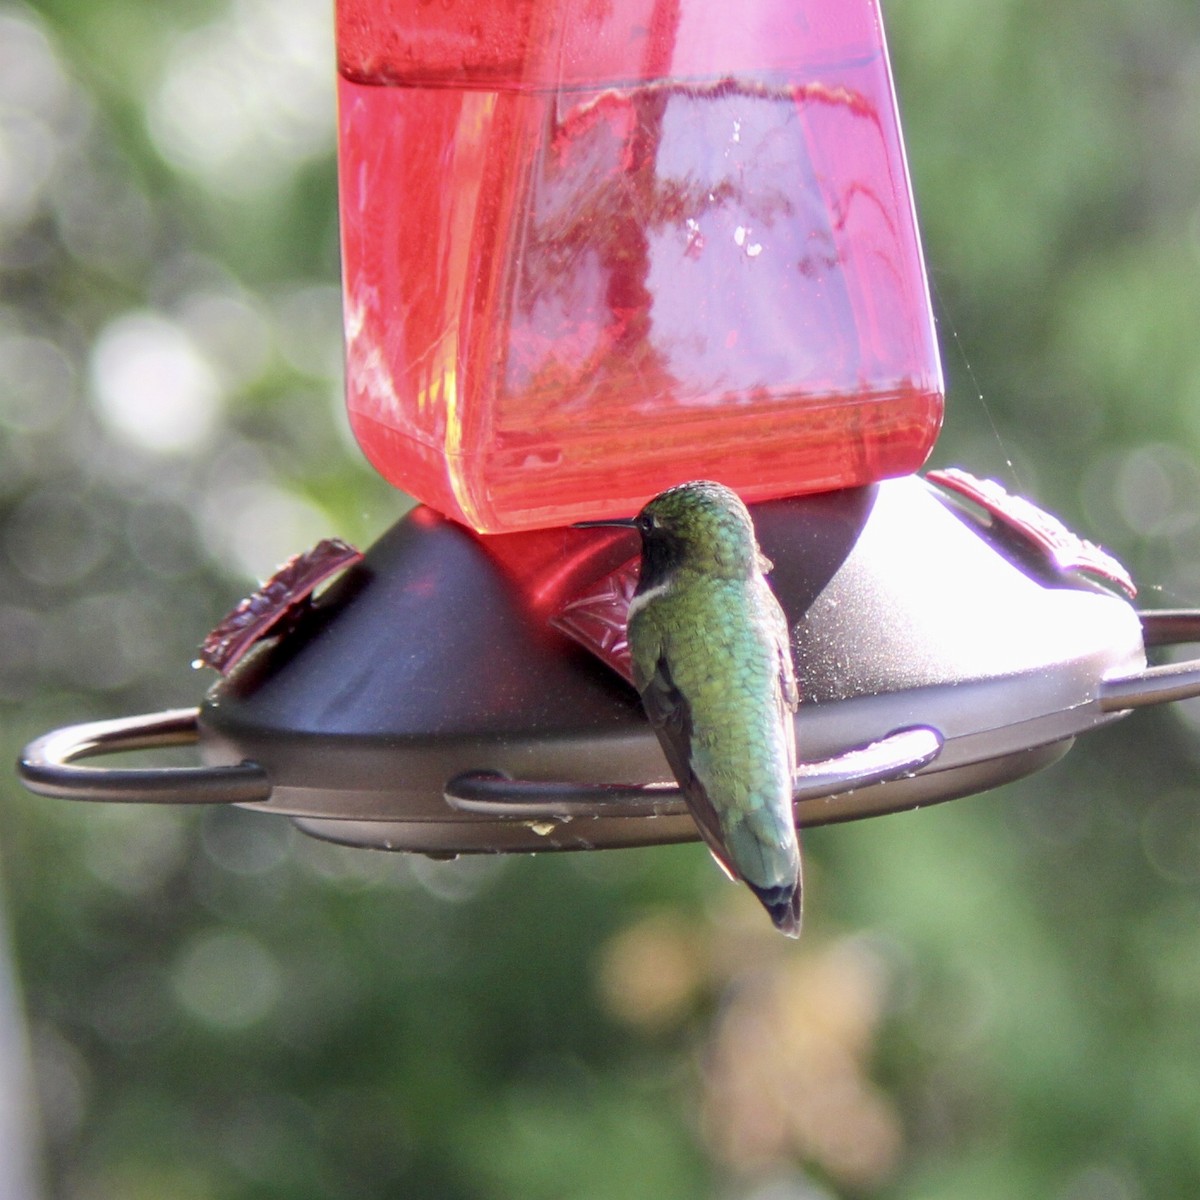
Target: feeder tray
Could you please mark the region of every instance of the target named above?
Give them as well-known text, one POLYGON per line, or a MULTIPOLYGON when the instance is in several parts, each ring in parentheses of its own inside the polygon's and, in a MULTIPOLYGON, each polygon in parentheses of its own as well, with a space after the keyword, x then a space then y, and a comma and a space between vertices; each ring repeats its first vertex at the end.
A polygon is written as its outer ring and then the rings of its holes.
MULTIPOLYGON (((28 745, 18 768, 27 786, 42 794, 81 800, 155 803, 229 803, 291 817, 305 833, 348 845, 443 854, 608 848, 694 840, 698 837, 632 686, 552 623, 505 566, 523 534, 484 539, 422 507, 402 519, 315 600, 299 608, 285 632, 266 637, 194 708, 69 727, 28 745), (195 742, 204 766, 110 769, 81 762, 104 754, 195 742)), ((946 492, 914 476, 857 489, 762 503, 752 509, 763 552, 775 563, 771 581, 790 622, 802 703, 794 721, 802 763, 797 776, 796 816, 802 826, 850 820, 949 800, 1030 774, 1061 757, 1080 733, 1105 725, 1139 706, 1200 694, 1200 662, 1147 668, 1145 648, 1200 638, 1200 612, 1138 613, 1124 596, 1072 568, 1100 560, 1056 555, 1035 519, 969 488, 946 492)), ((608 570, 636 551, 636 539, 606 547, 608 570)), ((563 548, 576 551, 594 531, 563 530, 563 548)))

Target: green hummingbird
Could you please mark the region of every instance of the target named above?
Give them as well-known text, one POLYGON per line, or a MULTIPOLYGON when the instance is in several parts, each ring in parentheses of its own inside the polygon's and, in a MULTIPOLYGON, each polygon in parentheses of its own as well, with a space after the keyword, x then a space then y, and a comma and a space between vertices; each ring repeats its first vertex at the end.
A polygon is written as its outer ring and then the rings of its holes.
POLYGON ((687 805, 713 856, 732 878, 744 880, 785 935, 798 936, 801 916, 801 857, 792 804, 795 751, 793 716, 799 701, 786 618, 765 578, 771 566, 759 549, 749 511, 733 490, 712 481, 695 481, 674 487, 649 501, 636 518, 580 524, 634 526, 642 537, 640 577, 629 607, 627 633, 635 685, 687 805))

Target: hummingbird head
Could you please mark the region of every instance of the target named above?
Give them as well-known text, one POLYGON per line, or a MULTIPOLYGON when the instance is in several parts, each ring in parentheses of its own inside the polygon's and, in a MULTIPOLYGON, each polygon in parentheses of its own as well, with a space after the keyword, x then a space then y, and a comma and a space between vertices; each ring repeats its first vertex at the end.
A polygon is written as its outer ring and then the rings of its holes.
POLYGON ((756 572, 770 570, 770 564, 759 552, 750 513, 735 492, 721 484, 709 481, 694 481, 677 486, 660 494, 645 505, 633 522, 643 538, 642 579, 664 579, 682 569, 720 578, 744 579, 756 572))

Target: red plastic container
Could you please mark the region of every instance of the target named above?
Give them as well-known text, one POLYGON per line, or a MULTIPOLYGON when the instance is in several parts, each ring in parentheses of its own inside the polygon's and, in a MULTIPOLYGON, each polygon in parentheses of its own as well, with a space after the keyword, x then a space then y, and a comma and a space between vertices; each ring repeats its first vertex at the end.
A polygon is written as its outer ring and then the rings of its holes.
POLYGON ((653 493, 688 478, 716 477, 752 500, 859 484, 918 469, 933 444, 943 414, 941 373, 883 34, 876 0, 557 0, 338 0, 340 180, 350 420, 366 456, 390 482, 482 533, 557 526, 585 517, 631 514, 653 493))

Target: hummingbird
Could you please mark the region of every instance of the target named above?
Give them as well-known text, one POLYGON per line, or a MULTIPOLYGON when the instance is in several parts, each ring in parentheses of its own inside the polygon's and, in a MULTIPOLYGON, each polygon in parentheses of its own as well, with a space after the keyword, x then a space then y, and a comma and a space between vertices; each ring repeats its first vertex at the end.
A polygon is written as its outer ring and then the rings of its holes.
POLYGON ((613 525, 637 528, 641 537, 640 573, 626 621, 634 684, 689 809, 714 858, 731 878, 743 880, 766 908, 778 930, 798 937, 801 918, 801 858, 792 805, 795 747, 793 714, 799 703, 787 620, 765 577, 771 566, 758 547, 751 516, 736 492, 716 482, 696 481, 675 486, 651 499, 633 519, 581 522, 580 527, 613 525))

